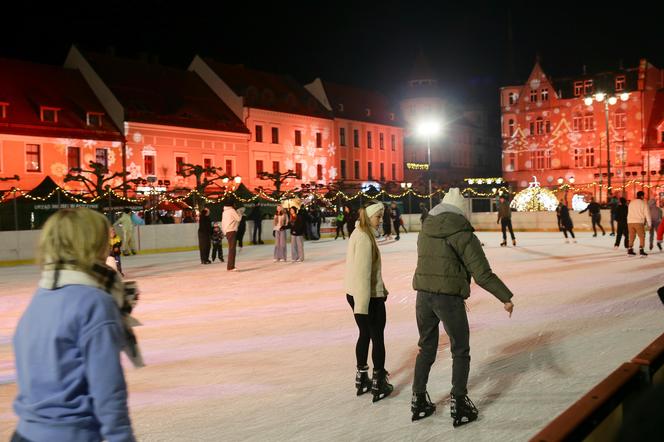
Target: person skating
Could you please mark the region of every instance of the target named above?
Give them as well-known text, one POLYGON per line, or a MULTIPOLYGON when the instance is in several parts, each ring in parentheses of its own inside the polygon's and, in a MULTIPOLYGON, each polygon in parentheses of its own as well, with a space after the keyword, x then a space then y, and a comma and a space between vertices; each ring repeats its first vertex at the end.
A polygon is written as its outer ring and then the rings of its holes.
POLYGON ((427 209, 425 204, 423 203, 419 203, 420 212, 421 212, 420 218, 421 226, 428 215, 428 209, 427 209))
POLYGON ((122 239, 122 252, 124 256, 136 255, 136 247, 134 235, 134 224, 131 215, 131 211, 129 208, 125 208, 122 214, 113 225, 116 231, 118 231, 122 239))
POLYGON ((391 202, 389 214, 392 222, 392 226, 395 230, 396 234, 395 240, 400 240, 401 215, 396 202, 391 202))
POLYGON ((237 211, 241 218, 239 224, 238 223, 237 237, 238 253, 242 251, 243 245, 243 240, 246 230, 246 224, 245 207, 241 207, 237 209, 237 211))
POLYGON ((614 248, 618 249, 622 238, 624 237, 624 245, 625 249, 629 249, 629 238, 627 222, 628 208, 626 199, 621 197, 619 200, 619 205, 615 209, 615 214, 614 218, 616 222, 617 226, 617 232, 615 241, 614 248))
POLYGON ((291 254, 293 262, 304 262, 304 234, 306 230, 306 216, 304 206, 299 209, 293 206, 290 209, 290 221, 291 243, 291 254))
POLYGON ((603 236, 606 234, 601 224, 601 208, 599 204, 595 200, 592 196, 591 201, 586 208, 580 211, 579 213, 583 213, 588 211, 591 218, 592 228, 594 233, 592 237, 597 237, 597 232, 596 227, 600 228, 603 236))
POLYGON ((262 237, 262 222, 263 216, 259 201, 257 202, 252 210, 250 218, 253 222, 252 244, 264 244, 262 237))
POLYGON ((219 223, 214 223, 211 239, 212 243, 212 263, 216 260, 217 255, 219 256, 220 262, 224 262, 222 242, 223 236, 219 223))
POLYGON ((636 255, 633 248, 636 237, 638 235, 640 243, 640 249, 639 254, 642 256, 647 256, 647 254, 644 250, 645 244, 645 229, 644 224, 649 230, 651 223, 650 211, 644 199, 644 191, 639 191, 635 200, 631 201, 628 207, 628 214, 627 219, 629 235, 629 242, 628 255, 636 255))
POLYGON ((121 249, 122 241, 121 239, 113 227, 110 227, 110 238, 109 242, 110 246, 110 251, 109 256, 113 258, 114 265, 116 270, 123 276, 125 275, 122 270, 121 255, 122 257, 121 249))
POLYGON ((278 205, 273 219, 273 234, 275 238, 274 255, 274 262, 287 261, 287 244, 286 244, 288 220, 288 215, 282 205, 278 205))
POLYGON ((198 242, 201 264, 211 264, 210 257, 210 253, 212 230, 212 226, 209 214, 210 212, 207 207, 202 209, 199 216, 198 238, 198 242))
POLYGON ((469 298, 471 276, 479 286, 491 293, 502 302, 506 311, 511 315, 513 310, 512 293, 502 281, 493 273, 474 230, 466 216, 466 203, 458 188, 451 188, 440 203, 430 211, 419 234, 417 243, 418 259, 412 287, 417 291, 416 306, 416 316, 419 335, 419 352, 416 360, 411 407, 413 421, 430 416, 436 408, 429 398, 427 391, 427 384, 431 367, 435 360, 438 349, 440 321, 449 337, 453 362, 452 367, 451 413, 454 427, 474 421, 479 412, 467 395, 467 386, 470 364, 469 328, 464 299, 469 298))
POLYGON ((561 200, 556 210, 557 222, 559 230, 563 232, 565 238, 565 242, 569 244, 568 232, 572 238, 572 240, 575 244, 577 242, 573 231, 573 223, 567 206, 564 201, 561 200))
MULTIPOLYGON (((648 202, 649 209, 651 217, 651 225, 649 231, 649 250, 653 250, 653 241, 660 224, 662 220, 662 211, 660 207, 659 208, 656 199, 650 199, 648 202)), ((661 251, 661 244, 660 249, 661 251)))
POLYGON ((347 206, 347 210, 345 214, 345 220, 347 232, 349 237, 351 235, 355 228, 358 217, 357 212, 349 206, 347 206))
POLYGON ((384 215, 382 219, 383 237, 384 240, 390 240, 392 237, 391 233, 392 228, 392 224, 390 212, 389 208, 386 204, 384 207, 384 215))
POLYGON ((235 267, 236 252, 237 230, 241 221, 241 217, 235 209, 234 206, 234 202, 229 198, 224 201, 224 207, 222 217, 222 231, 228 242, 229 247, 227 261, 227 271, 235 271, 239 270, 235 267))
POLYGON ((502 233, 503 241, 500 245, 504 247, 507 245, 506 238, 506 231, 509 230, 513 245, 516 246, 516 240, 514 235, 513 230, 511 219, 511 210, 510 203, 506 199, 504 195, 499 196, 498 212, 498 216, 497 223, 501 224, 502 233))
POLYGON ((613 194, 609 200, 608 204, 610 211, 610 216, 611 232, 610 236, 614 236, 615 235, 615 231, 614 224, 616 221, 616 210, 619 205, 619 199, 614 195, 613 194))
POLYGON ((338 207, 335 221, 336 225, 336 234, 334 239, 336 240, 338 237, 341 232, 342 239, 346 240, 345 239, 344 226, 345 215, 344 212, 345 211, 338 207))
POLYGON ((388 292, 383 282, 381 270, 381 255, 375 239, 384 209, 382 203, 370 203, 364 208, 360 208, 357 227, 350 236, 347 250, 344 283, 347 301, 353 311, 355 321, 359 330, 359 334, 355 349, 357 370, 355 378, 356 394, 359 396, 371 390, 374 403, 392 394, 393 387, 388 381, 388 373, 385 369, 385 356, 384 333, 386 322, 385 302, 388 292), (370 341, 372 345, 373 376, 371 380, 368 375, 368 354, 370 341))

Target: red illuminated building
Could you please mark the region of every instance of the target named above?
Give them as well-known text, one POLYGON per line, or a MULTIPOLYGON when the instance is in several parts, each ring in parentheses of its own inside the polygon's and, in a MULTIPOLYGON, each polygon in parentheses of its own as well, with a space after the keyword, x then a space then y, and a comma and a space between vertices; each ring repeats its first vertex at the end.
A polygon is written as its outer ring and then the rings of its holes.
POLYGON ((516 189, 526 188, 534 176, 544 185, 557 186, 560 178, 567 184, 572 177, 575 186, 585 193, 605 200, 608 181, 607 168, 607 134, 605 104, 608 104, 608 127, 612 193, 620 196, 626 183, 628 197, 645 186, 660 184, 664 165, 664 72, 644 60, 636 67, 559 79, 549 78, 538 61, 524 85, 501 87, 503 158, 503 177, 516 189), (604 92, 603 102, 595 99, 587 104, 584 99, 604 92))

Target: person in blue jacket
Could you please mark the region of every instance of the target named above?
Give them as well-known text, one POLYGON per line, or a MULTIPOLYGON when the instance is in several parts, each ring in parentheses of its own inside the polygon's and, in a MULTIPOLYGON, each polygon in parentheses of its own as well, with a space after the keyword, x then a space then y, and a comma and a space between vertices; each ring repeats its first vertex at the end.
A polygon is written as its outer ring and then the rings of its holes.
POLYGON ((39 286, 19 322, 13 339, 18 391, 13 407, 19 419, 12 441, 50 441, 87 442, 105 441, 135 441, 127 404, 127 388, 120 360, 120 350, 126 351, 136 366, 143 365, 135 339, 126 319, 132 308, 126 304, 126 287, 117 272, 104 264, 109 252, 109 222, 102 214, 86 208, 59 210, 46 221, 40 237, 38 259, 42 271, 39 286))

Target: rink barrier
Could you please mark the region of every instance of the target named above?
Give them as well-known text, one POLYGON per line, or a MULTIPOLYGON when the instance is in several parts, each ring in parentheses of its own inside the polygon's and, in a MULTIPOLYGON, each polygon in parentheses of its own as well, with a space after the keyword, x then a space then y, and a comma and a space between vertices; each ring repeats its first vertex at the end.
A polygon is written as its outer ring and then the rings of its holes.
POLYGON ((644 383, 641 366, 631 362, 623 364, 535 435, 529 442, 585 441, 611 441, 618 434, 622 424, 626 406, 636 395, 641 389, 644 383))
POLYGON ((653 384, 664 384, 664 333, 657 338, 647 347, 630 361, 640 366, 648 383, 653 384))

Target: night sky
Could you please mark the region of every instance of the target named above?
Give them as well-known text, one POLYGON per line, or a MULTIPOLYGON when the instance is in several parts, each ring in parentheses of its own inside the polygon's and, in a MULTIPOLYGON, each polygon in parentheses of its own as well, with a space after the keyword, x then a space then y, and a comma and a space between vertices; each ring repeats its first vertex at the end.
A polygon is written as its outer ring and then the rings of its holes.
POLYGON ((132 2, 53 2, 51 6, 24 4, 22 10, 3 19, 0 56, 56 64, 62 64, 70 44, 75 43, 85 50, 104 51, 111 45, 118 56, 137 57, 144 53, 157 56, 161 64, 186 67, 196 53, 231 63, 243 63, 250 67, 291 74, 302 83, 308 82, 319 76, 333 81, 376 89, 393 97, 398 96, 420 49, 428 57, 444 92, 456 100, 481 102, 495 108, 499 86, 524 82, 538 53, 547 73, 556 77, 580 74, 583 64, 592 72, 617 68, 621 59, 626 67, 634 67, 643 56, 659 67, 664 67, 664 2, 622 2, 616 7, 606 2, 581 6, 565 2, 539 2, 540 9, 532 2, 492 2, 472 1, 456 2, 390 1, 380 2, 299 2, 273 1, 264 6, 255 2, 214 2, 214 6, 195 1, 175 2, 136 0, 132 2))

